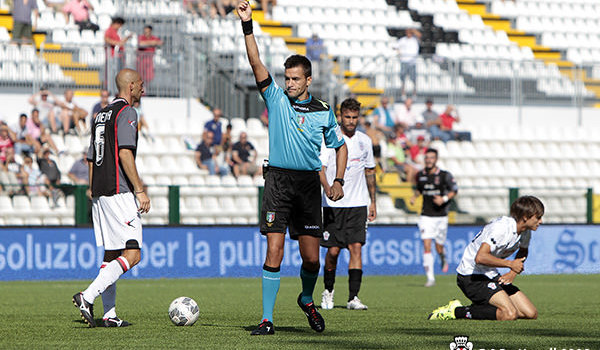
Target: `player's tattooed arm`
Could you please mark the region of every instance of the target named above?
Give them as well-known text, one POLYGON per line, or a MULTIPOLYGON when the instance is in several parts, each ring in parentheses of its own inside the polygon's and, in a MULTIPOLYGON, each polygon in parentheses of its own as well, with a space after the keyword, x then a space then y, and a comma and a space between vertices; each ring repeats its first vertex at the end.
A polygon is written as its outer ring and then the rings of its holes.
POLYGON ((371 202, 368 213, 368 217, 369 221, 373 221, 376 217, 376 176, 374 168, 369 169, 365 169, 365 174, 367 185, 368 190, 371 202))

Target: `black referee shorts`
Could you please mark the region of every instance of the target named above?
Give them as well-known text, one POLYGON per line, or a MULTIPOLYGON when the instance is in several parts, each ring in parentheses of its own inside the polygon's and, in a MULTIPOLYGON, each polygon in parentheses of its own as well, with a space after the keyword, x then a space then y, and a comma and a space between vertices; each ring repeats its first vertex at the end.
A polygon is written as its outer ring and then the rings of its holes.
POLYGON ((366 238, 367 216, 367 206, 340 208, 330 207, 323 207, 324 231, 320 244, 323 247, 334 247, 347 248, 349 244, 356 243, 365 244, 366 238))
POLYGON ((510 296, 516 294, 520 289, 512 284, 501 284, 498 282, 500 275, 496 276, 493 280, 489 278, 485 275, 481 274, 465 275, 457 274, 457 284, 466 296, 475 304, 487 304, 493 295, 503 290, 510 296))
POLYGON ((266 174, 260 221, 260 229, 262 234, 273 232, 285 233, 289 226, 290 238, 297 240, 299 235, 309 235, 322 238, 321 193, 319 174, 315 171, 303 171, 284 169, 270 166, 266 174))

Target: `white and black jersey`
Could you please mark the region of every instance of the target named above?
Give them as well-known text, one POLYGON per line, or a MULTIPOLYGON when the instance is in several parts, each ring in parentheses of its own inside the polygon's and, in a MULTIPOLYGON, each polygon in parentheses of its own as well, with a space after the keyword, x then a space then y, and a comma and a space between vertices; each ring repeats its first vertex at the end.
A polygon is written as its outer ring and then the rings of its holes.
MULTIPOLYGON (((376 166, 373 154, 372 141, 367 135, 357 130, 351 138, 344 134, 343 137, 348 149, 348 155, 346 169, 344 176, 344 197, 337 201, 331 201, 324 193, 322 196, 322 206, 342 208, 369 206, 370 199, 365 176, 365 169, 372 169, 376 166)), ((336 153, 335 149, 327 148, 323 142, 321 149, 321 153, 320 157, 322 164, 326 169, 325 171, 328 183, 332 184, 337 172, 336 165, 336 153)))
POLYGON ((440 206, 433 203, 433 196, 439 195, 442 196, 446 195, 450 192, 458 192, 458 187, 451 173, 447 171, 438 168, 433 174, 426 173, 425 169, 418 172, 417 175, 417 183, 416 188, 423 196, 423 203, 421 215, 436 217, 448 215, 448 211, 449 201, 440 206))
POLYGON ((125 99, 118 98, 97 113, 92 122, 90 143, 87 156, 88 161, 93 162, 92 185, 92 197, 111 196, 119 193, 130 192, 133 187, 122 168, 119 158, 119 150, 124 148, 131 149, 135 157, 136 153, 138 136, 137 127, 137 114, 125 99))
POLYGON ((496 268, 475 263, 476 256, 483 243, 487 243, 490 247, 490 251, 492 255, 498 258, 504 259, 508 257, 520 248, 528 248, 532 231, 527 230, 521 233, 517 233, 517 224, 514 218, 505 216, 494 220, 483 228, 465 249, 462 259, 456 271, 462 275, 483 274, 492 279, 499 274, 496 268))

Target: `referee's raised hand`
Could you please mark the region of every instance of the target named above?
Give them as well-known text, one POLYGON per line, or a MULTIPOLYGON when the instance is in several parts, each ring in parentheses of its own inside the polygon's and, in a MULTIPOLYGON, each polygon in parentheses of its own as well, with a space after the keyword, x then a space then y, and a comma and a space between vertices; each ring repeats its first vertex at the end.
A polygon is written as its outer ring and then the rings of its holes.
POLYGON ((252 19, 252 10, 250 5, 248 1, 246 0, 241 0, 238 2, 237 11, 238 15, 243 22, 248 21, 252 19))
POLYGON ((136 191, 135 194, 139 204, 138 207, 138 211, 142 214, 149 212, 150 208, 150 200, 146 193, 143 191, 136 191))

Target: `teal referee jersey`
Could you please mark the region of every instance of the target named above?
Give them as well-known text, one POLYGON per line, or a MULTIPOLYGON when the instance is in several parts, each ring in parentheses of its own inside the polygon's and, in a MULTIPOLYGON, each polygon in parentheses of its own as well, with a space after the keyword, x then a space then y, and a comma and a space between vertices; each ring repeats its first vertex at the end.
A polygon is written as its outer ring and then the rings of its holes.
POLYGON ((317 171, 321 170, 320 147, 324 136, 327 148, 338 148, 344 144, 344 140, 333 111, 327 103, 313 97, 309 94, 308 99, 301 101, 289 98, 283 89, 273 80, 262 94, 267 106, 269 117, 269 165, 285 169, 317 171))

